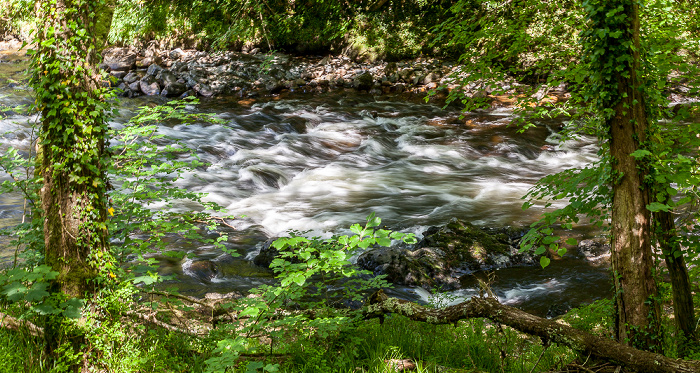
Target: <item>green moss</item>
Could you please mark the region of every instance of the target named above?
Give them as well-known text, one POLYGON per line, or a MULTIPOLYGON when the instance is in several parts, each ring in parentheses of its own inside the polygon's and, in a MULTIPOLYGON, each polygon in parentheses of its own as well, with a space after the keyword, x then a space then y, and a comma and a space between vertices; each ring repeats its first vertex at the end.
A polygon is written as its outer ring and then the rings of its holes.
POLYGON ((448 264, 456 266, 463 262, 469 263, 468 265, 476 267, 481 263, 492 264, 488 254, 508 254, 510 251, 509 238, 507 234, 503 233, 491 233, 464 221, 454 219, 443 228, 436 233, 426 238, 426 246, 438 247, 445 251, 448 264))

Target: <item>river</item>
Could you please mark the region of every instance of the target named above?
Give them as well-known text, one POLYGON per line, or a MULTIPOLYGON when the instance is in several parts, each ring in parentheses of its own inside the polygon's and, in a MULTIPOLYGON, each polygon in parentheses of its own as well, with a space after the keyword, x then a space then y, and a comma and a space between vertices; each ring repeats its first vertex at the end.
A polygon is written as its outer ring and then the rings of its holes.
MULTIPOLYGON (((161 125, 158 131, 191 147, 207 165, 182 179, 179 185, 193 191, 209 193, 207 199, 226 207, 229 213, 238 216, 229 245, 244 255, 237 259, 208 248, 180 247, 194 255, 194 259, 164 263, 162 272, 176 274, 178 286, 192 294, 245 290, 270 280, 270 273, 250 262, 263 241, 293 229, 323 235, 347 232, 347 228, 374 212, 390 227, 419 234, 429 226, 445 224, 454 216, 481 226, 526 226, 536 220, 542 209, 521 210, 521 198, 540 177, 596 160, 596 142, 591 138, 559 143, 558 131, 561 121, 551 120, 523 133, 511 126, 512 111, 504 109, 462 115, 459 110, 404 96, 370 96, 347 91, 321 94, 292 94, 248 100, 220 97, 205 100, 193 110, 215 114, 224 124, 161 125), (212 281, 203 281, 187 270, 193 260, 214 260, 220 272, 212 281)), ((569 258, 554 263, 548 268, 512 268, 496 271, 495 291, 502 301, 541 314, 558 314, 557 309, 570 307, 611 295, 607 269, 569 258)), ((11 106, 31 103, 31 92, 21 84, 24 64, 5 60, 0 63, 0 105, 11 106)), ((12 146, 27 152, 33 118, 7 111, 0 121, 0 151, 12 146)), ((0 194, 0 227, 16 224, 21 219, 22 199, 16 194, 0 194)), ((164 103, 164 98, 123 99, 113 125, 118 126, 132 116, 138 106, 164 103)), ((430 294, 421 289, 398 288, 392 292, 405 298, 426 301, 430 294)), ((458 300, 474 294, 476 288, 465 279, 466 288, 450 294, 458 300)), ((14 252, 4 239, 0 260, 8 261, 14 252)), ((579 233, 588 236, 595 234, 583 225, 579 233)), ((9 179, 7 175, 0 175, 0 181, 9 179)), ((175 208, 191 208, 186 203, 175 208)))

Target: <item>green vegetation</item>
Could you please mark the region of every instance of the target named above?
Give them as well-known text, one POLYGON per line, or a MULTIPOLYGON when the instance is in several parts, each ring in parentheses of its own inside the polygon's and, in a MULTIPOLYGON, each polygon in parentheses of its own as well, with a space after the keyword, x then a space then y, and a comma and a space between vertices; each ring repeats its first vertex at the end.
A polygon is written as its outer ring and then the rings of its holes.
MULTIPOLYGON (((416 242, 412 235, 380 229, 381 220, 372 214, 364 225, 352 225, 352 235, 323 239, 294 233, 273 243, 279 254, 271 263, 278 282, 255 289, 249 296, 210 303, 154 288, 162 279, 154 253, 180 258, 185 254, 168 250, 163 239, 175 236, 224 248, 226 218, 220 207, 172 184, 183 174, 202 165, 183 143, 159 148, 156 122, 214 121, 213 117, 187 113, 188 102, 172 102, 162 107, 146 108, 119 131, 107 127, 112 94, 99 83, 106 78, 97 71, 98 53, 111 27, 111 42, 160 39, 175 43, 185 41, 216 49, 248 46, 311 53, 341 50, 364 59, 397 58, 459 51, 462 69, 453 79, 458 87, 476 85, 491 94, 511 94, 524 130, 540 118, 568 117, 563 139, 591 133, 599 138, 600 161, 589 167, 546 177, 527 195, 526 209, 544 199, 567 200, 567 207, 544 214, 523 241, 523 248, 541 256, 542 268, 550 264, 549 256, 567 253, 552 225, 570 228, 585 216, 604 227, 610 221, 615 298, 570 312, 563 320, 578 328, 618 340, 623 345, 690 359, 698 357, 695 304, 689 283, 697 279, 698 245, 698 124, 688 124, 695 110, 691 104, 669 109, 668 92, 679 88, 689 96, 698 94, 697 51, 700 24, 696 2, 601 0, 578 2, 465 0, 459 1, 311 1, 307 2, 221 1, 41 1, 34 13, 30 1, 3 1, 3 27, 11 32, 22 28, 21 22, 37 24, 32 81, 36 96, 35 112, 41 112, 37 156, 28 158, 11 149, 0 157, 0 165, 14 180, 3 183, 0 192, 21 191, 28 202, 27 221, 12 230, 18 250, 12 268, 0 273, 1 323, 14 326, 0 329, 0 367, 5 371, 232 372, 387 372, 386 361, 412 359, 420 372, 532 372, 558 368, 583 357, 564 346, 549 344, 492 321, 474 319, 447 326, 381 314, 381 322, 365 319, 367 308, 344 306, 351 301, 358 307, 374 290, 390 286, 381 278, 351 267, 349 258, 372 245, 389 246, 393 241, 416 242), (170 202, 185 199, 198 204, 198 212, 169 212, 170 202), (556 104, 544 97, 554 87, 567 87, 568 101, 556 104), (672 321, 660 308, 672 302, 675 311, 672 321), (670 275, 671 286, 659 285, 664 270, 670 275), (167 207, 158 213, 147 207, 155 202, 167 207), (22 322, 33 323, 35 328, 18 327, 22 322)), ((450 100, 460 100, 470 109, 488 104, 488 95, 467 96, 460 88, 452 90, 450 100)), ((450 242, 479 255, 479 249, 470 242, 450 242)))

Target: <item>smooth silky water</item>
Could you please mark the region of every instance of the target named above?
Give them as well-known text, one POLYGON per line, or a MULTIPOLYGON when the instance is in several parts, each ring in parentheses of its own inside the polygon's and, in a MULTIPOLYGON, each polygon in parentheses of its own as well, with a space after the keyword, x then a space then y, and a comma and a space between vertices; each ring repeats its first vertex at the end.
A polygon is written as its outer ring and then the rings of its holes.
MULTIPOLYGON (((582 166, 596 159, 597 146, 592 138, 558 144, 559 121, 547 122, 523 133, 509 126, 513 113, 505 109, 462 115, 459 110, 397 96, 374 96, 351 93, 297 94, 249 100, 213 97, 190 109, 215 114, 224 124, 161 125, 158 131, 195 149, 198 157, 208 164, 178 182, 181 187, 208 194, 207 200, 215 201, 236 216, 228 245, 242 255, 237 259, 208 247, 190 247, 173 238, 169 246, 193 254, 183 261, 163 258, 162 273, 176 275, 175 284, 183 291, 197 296, 209 292, 245 291, 272 280, 269 271, 250 262, 266 239, 285 234, 289 230, 309 231, 316 235, 346 234, 351 223, 361 223, 372 211, 382 218, 385 226, 419 234, 429 226, 446 224, 453 216, 483 226, 527 226, 538 218, 541 209, 522 210, 522 197, 540 177, 572 167, 582 166), (214 262, 218 271, 213 280, 196 272, 192 264, 204 260, 214 262)), ((567 257, 544 269, 532 267, 495 270, 494 290, 502 301, 543 315, 611 295, 608 270, 567 257)), ((0 121, 0 151, 14 146, 27 154, 33 118, 8 111, 0 121)), ((9 82, 22 80, 23 64, 0 62, 0 105, 10 106, 32 103, 30 92, 25 88, 9 88, 9 82)), ((0 227, 14 224, 21 220, 23 201, 18 194, 0 195, 0 227)), ((111 124, 119 128, 140 106, 164 103, 164 98, 121 99, 119 114, 111 124)), ((395 288, 390 293, 409 299, 427 302, 431 294, 422 289, 395 288)), ((457 302, 477 293, 475 280, 468 277, 461 280, 465 288, 452 293, 457 302)), ((7 262, 15 253, 3 238, 0 260, 7 262)), ((583 225, 580 232, 586 239, 596 233, 583 225)), ((200 208, 183 202, 176 209, 200 208)), ((0 181, 9 179, 7 175, 0 175, 0 181)))

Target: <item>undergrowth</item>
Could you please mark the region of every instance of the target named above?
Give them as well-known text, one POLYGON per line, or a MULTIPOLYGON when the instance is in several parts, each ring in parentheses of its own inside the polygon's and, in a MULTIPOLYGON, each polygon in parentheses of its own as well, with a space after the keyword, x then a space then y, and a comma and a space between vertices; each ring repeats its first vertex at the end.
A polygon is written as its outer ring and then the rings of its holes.
MULTIPOLYGON (((376 319, 358 323, 355 328, 330 337, 294 338, 292 333, 275 348, 272 355, 264 339, 256 340, 257 347, 242 355, 237 364, 225 371, 246 373, 262 371, 261 367, 276 363, 279 372, 297 373, 310 372, 357 372, 376 373, 393 371, 387 365, 387 361, 409 359, 417 365, 416 372, 509 372, 522 373, 554 371, 574 360, 578 355, 569 349, 555 344, 545 347, 538 338, 528 336, 484 319, 474 319, 460 322, 456 325, 433 325, 412 321, 400 316, 388 316, 382 324, 376 319)), ((156 328, 146 328, 131 333, 106 325, 100 331, 107 340, 120 342, 102 351, 110 351, 100 356, 101 364, 108 372, 205 372, 205 361, 211 357, 216 341, 211 338, 199 339, 156 328)), ((56 371, 44 364, 43 341, 24 332, 0 329, 0 372, 28 373, 56 371)), ((605 315, 610 309, 610 301, 600 301, 565 315, 562 319, 577 327, 604 334, 609 330, 605 315)))

